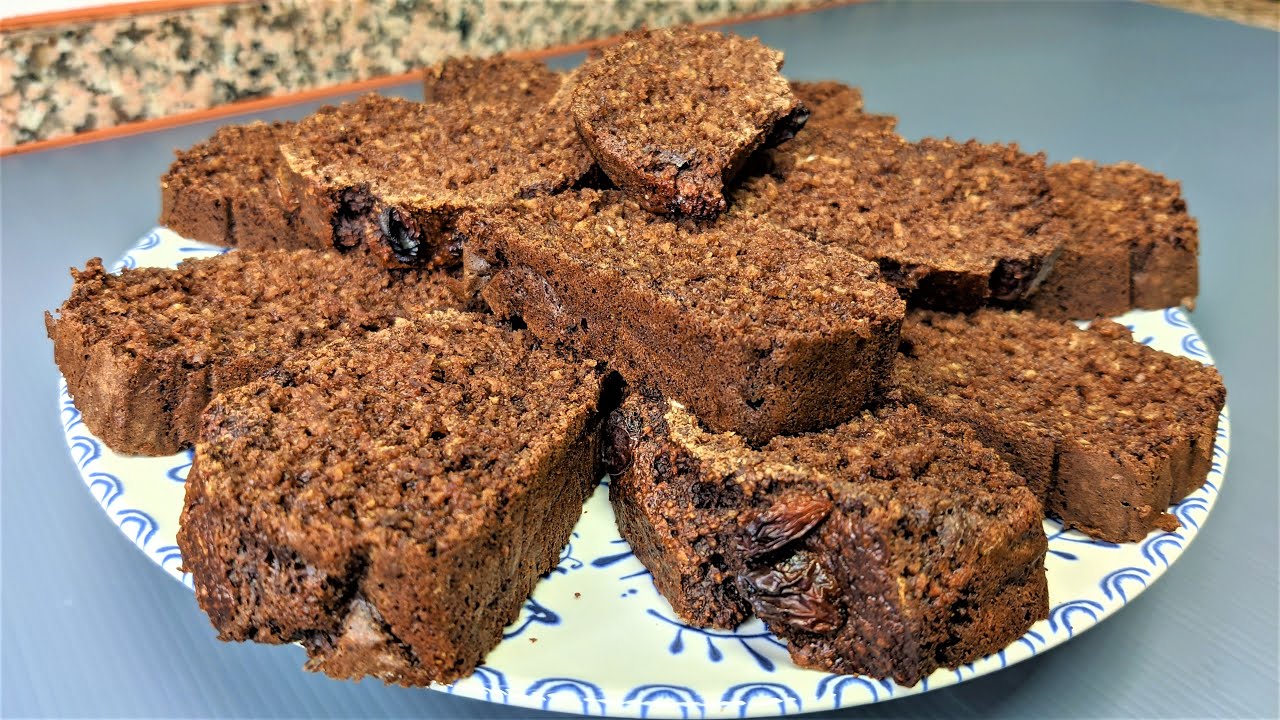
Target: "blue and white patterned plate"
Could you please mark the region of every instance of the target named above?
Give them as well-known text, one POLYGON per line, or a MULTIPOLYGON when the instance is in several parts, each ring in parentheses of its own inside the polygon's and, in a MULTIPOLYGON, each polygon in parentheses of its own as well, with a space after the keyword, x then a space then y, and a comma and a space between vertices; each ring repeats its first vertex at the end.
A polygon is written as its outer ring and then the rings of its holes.
MULTIPOLYGON (((1095 541, 1046 521, 1051 615, 1004 650, 955 670, 940 670, 910 689, 892 682, 799 669, 789 661, 784 645, 754 620, 732 632, 704 630, 681 625, 617 532, 605 485, 591 497, 556 570, 539 584, 517 622, 506 629, 503 641, 472 676, 437 690, 493 702, 593 715, 700 718, 761 716, 814 711, 877 702, 956 684, 1040 654, 1097 624, 1138 595, 1174 563, 1205 522, 1221 487, 1227 463, 1229 425, 1225 411, 1220 421, 1212 468, 1205 485, 1172 509, 1183 526, 1173 533, 1155 532, 1139 543, 1118 544, 1095 541)), ((70 451, 88 489, 123 533, 169 574, 190 587, 192 579, 178 570, 181 562, 175 539, 191 452, 157 458, 118 456, 85 428, 63 382, 60 386, 61 417, 70 451)), ((1211 363, 1207 349, 1182 311, 1132 312, 1120 318, 1140 341, 1164 351, 1211 363)), ((160 228, 143 238, 115 267, 171 266, 183 259, 216 254, 220 249, 194 243, 160 228)))

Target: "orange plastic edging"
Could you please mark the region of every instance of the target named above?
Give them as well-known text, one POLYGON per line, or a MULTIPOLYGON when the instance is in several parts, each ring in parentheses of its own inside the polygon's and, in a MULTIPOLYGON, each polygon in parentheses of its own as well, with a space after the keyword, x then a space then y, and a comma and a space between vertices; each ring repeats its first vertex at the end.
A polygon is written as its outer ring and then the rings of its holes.
POLYGON ((144 0, 136 2, 120 3, 25 15, 0 19, 0 32, 23 30, 51 26, 75 24, 148 14, 162 13, 214 5, 226 5, 245 4, 251 0, 144 0))
MULTIPOLYGON (((334 96, 371 90, 406 83, 422 76, 422 69, 409 72, 300 91, 265 98, 237 101, 213 107, 6 147, 0 148, 0 157, 54 149, 95 142, 291 105, 334 96)), ((810 12, 837 6, 855 4, 865 0, 831 0, 814 6, 753 14, 726 19, 695 23, 696 27, 732 25, 810 12)), ((511 57, 521 59, 543 59, 585 51, 612 43, 620 36, 607 37, 548 48, 507 53, 511 57)), ((114 7, 152 6, 180 8, 216 4, 238 4, 247 0, 156 0, 114 7)), ((28 17, 39 18, 103 11, 109 8, 90 8, 28 17)))

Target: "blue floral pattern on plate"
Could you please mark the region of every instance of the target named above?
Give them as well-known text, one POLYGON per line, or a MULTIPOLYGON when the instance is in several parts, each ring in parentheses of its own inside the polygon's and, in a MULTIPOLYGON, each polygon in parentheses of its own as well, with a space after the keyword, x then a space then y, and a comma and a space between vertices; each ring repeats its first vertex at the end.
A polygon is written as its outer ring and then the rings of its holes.
MULTIPOLYGON (((556 570, 543 580, 483 667, 465 679, 438 690, 492 702, 591 715, 688 718, 747 717, 815 711, 878 702, 952 685, 1007 667, 1062 643, 1104 620, 1155 582, 1179 557, 1206 522, 1224 480, 1229 446, 1229 423, 1226 411, 1221 415, 1212 468, 1205 485, 1171 509, 1183 526, 1173 534, 1156 531, 1139 543, 1118 544, 1096 541, 1046 521, 1051 616, 1000 652, 957 669, 940 670, 910 689, 886 680, 836 675, 797 668, 789 660, 784 646, 755 619, 730 632, 693 628, 680 623, 616 530, 606 480, 591 497, 556 570)), ((60 416, 69 450, 88 491, 127 538, 170 575, 191 588, 191 575, 182 572, 176 535, 191 452, 157 458, 119 456, 101 443, 84 425, 62 381, 59 388, 60 416)), ((1207 350, 1183 310, 1132 312, 1120 318, 1140 341, 1164 351, 1212 363, 1207 350)), ((172 266, 184 259, 214 255, 224 250, 188 241, 162 228, 143 237, 114 267, 172 266)))

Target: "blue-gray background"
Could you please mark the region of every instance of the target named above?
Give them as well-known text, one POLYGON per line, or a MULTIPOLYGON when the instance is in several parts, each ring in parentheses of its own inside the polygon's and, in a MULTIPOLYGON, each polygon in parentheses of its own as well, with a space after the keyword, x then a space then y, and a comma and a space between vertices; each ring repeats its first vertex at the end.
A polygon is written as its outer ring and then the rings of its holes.
MULTIPOLYGON (((1194 320, 1227 379, 1234 431, 1225 489, 1204 531, 1167 576, 1116 616, 1060 648, 1008 670, 946 690, 846 713, 869 716, 1277 716, 1277 34, 1143 5, 1104 3, 982 4, 891 4, 859 5, 737 26, 787 53, 786 74, 799 79, 835 78, 863 86, 869 110, 899 114, 902 133, 1009 141, 1049 153, 1050 159, 1132 160, 1179 179, 1202 229, 1202 292, 1194 320)), ((2 485, 0 712, 6 716, 351 716, 522 717, 538 713, 371 683, 340 683, 302 672, 300 648, 219 644, 190 594, 129 545, 84 490, 62 441, 56 410, 56 375, 40 312, 58 306, 70 287, 66 269, 96 255, 114 258, 151 227, 159 211, 157 180, 171 160, 171 150, 207 137, 215 125, 202 124, 96 144, 0 160, 0 264, 2 268, 2 485)), ((299 105, 258 117, 298 118, 315 106, 299 105)), ((414 97, 420 90, 408 86, 391 91, 414 97)))

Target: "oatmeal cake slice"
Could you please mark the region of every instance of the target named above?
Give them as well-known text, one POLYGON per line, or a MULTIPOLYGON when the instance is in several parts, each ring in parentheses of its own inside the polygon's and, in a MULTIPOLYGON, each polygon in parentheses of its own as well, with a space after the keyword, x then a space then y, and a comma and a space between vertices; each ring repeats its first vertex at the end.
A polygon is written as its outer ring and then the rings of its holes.
POLYGON ((298 123, 291 137, 281 146, 285 183, 301 204, 300 219, 308 232, 331 239, 332 246, 342 249, 365 244, 387 267, 435 267, 457 264, 461 250, 453 226, 464 210, 501 205, 523 198, 558 192, 576 184, 591 170, 592 161, 565 112, 552 109, 536 99, 524 98, 473 104, 465 100, 428 104, 370 94, 356 101, 324 109, 298 123))
POLYGON ((424 73, 424 101, 428 103, 460 101, 474 104, 518 100, 548 101, 560 88, 565 74, 552 70, 543 62, 498 55, 485 58, 464 56, 448 59, 426 69, 424 73))
POLYGON ((409 687, 451 682, 470 673, 496 645, 541 576, 554 568, 597 475, 602 377, 592 363, 565 360, 531 345, 525 335, 478 315, 446 311, 400 321, 388 329, 311 348, 260 379, 215 397, 206 411, 190 474, 178 540, 185 570, 192 573, 198 601, 223 640, 303 644, 309 656, 307 667, 340 678, 374 677, 409 687))
POLYGON ((1048 167, 1048 177, 1053 197, 1070 231, 1063 252, 1038 293, 1030 299, 1029 307, 1041 315, 1080 319, 1118 315, 1134 307, 1155 309, 1179 305, 1193 307, 1198 288, 1198 224, 1189 214, 1178 183, 1134 164, 1101 165, 1078 160, 1048 167))
POLYGON ((754 611, 787 645, 796 664, 840 673, 892 677, 908 687, 939 667, 954 667, 1006 647, 1049 611, 1044 561, 1047 546, 1040 503, 994 451, 980 444, 968 427, 928 419, 916 407, 890 405, 823 432, 776 438, 757 451, 733 434, 708 432, 688 410, 675 402, 633 394, 608 419, 604 454, 611 477, 610 492, 622 533, 681 619, 696 626, 733 627, 754 611))
POLYGON ((725 208, 724 186, 731 181, 754 150, 786 140, 804 125, 807 113, 779 72, 783 55, 762 45, 758 40, 688 28, 633 31, 582 66, 572 95, 571 110, 579 132, 607 176, 649 211, 706 218, 714 216, 725 208))
POLYGON ((250 381, 300 350, 338 336, 358 334, 390 325, 395 318, 428 309, 459 306, 453 279, 441 274, 410 271, 389 272, 363 254, 345 255, 309 250, 238 250, 213 257, 185 261, 174 268, 138 268, 108 274, 99 259, 91 260, 83 271, 72 270, 73 289, 55 318, 46 312, 46 329, 54 345, 54 356, 86 425, 114 451, 128 454, 163 455, 177 452, 195 441, 200 413, 212 395, 250 381))
POLYGON ((1064 244, 1063 229, 1050 200, 1043 155, 1022 154, 1015 146, 929 139, 912 144, 885 127, 823 127, 820 122, 769 154, 768 172, 746 178, 732 196, 733 213, 762 218, 830 245, 837 245, 878 263, 884 280, 898 288, 912 305, 968 311, 987 303, 1019 301, 1034 292, 1064 244))
POLYGON ((1039 318, 1031 314, 985 310, 967 316, 921 311, 910 314, 902 329, 903 349, 894 370, 903 395, 943 421, 971 424, 981 441, 1001 452, 1045 504, 1046 513, 1094 537, 1115 542, 1139 541, 1154 529, 1174 530, 1178 522, 1166 509, 1203 484, 1210 467, 1219 414, 1225 402, 1225 387, 1217 370, 1193 360, 1163 353, 1133 341, 1126 327, 1104 320, 1083 331, 1071 323, 1039 318))
POLYGON ((631 383, 654 385, 696 411, 712 428, 740 433, 751 443, 763 443, 776 434, 828 427, 846 420, 887 385, 904 305, 892 288, 875 280, 876 267, 838 247, 825 246, 751 217, 725 217, 709 225, 673 220, 647 212, 620 192, 583 191, 521 203, 500 212, 467 216, 460 226, 467 243, 469 274, 488 280, 480 294, 498 316, 521 319, 541 339, 608 364, 631 383))
POLYGON ((292 132, 293 122, 262 123, 221 127, 211 137, 187 150, 177 152, 175 161, 161 180, 162 208, 159 223, 188 238, 211 244, 251 249, 327 248, 324 239, 307 234, 299 224, 297 203, 280 187, 278 179, 278 144, 292 132))

